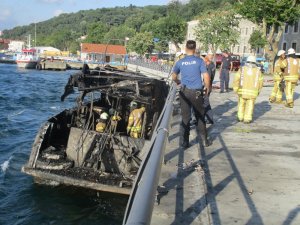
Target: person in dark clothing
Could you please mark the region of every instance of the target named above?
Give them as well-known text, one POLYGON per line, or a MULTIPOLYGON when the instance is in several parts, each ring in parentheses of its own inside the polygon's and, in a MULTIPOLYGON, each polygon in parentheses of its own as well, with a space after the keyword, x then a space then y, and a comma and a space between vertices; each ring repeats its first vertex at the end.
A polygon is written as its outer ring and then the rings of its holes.
POLYGON ((223 56, 221 65, 220 70, 220 93, 223 93, 224 91, 224 86, 227 93, 229 90, 229 75, 233 68, 233 63, 230 55, 229 55, 227 50, 226 50, 224 51, 223 52, 223 56))
POLYGON ((83 64, 82 73, 85 74, 90 74, 90 69, 87 63, 85 63, 83 64))
POLYGON ((186 44, 186 57, 177 61, 173 69, 172 80, 179 85, 181 83, 181 89, 179 93, 182 119, 180 130, 180 146, 184 148, 189 148, 190 121, 191 117, 191 109, 193 108, 197 122, 197 126, 199 130, 200 134, 200 138, 204 146, 209 146, 211 143, 207 137, 207 134, 204 116, 203 98, 203 94, 207 95, 210 91, 210 78, 207 72, 205 62, 201 58, 194 56, 196 47, 196 41, 189 40, 186 44), (179 72, 181 76, 181 80, 178 79, 179 72), (205 93, 203 93, 203 85, 205 88, 205 93), (204 86, 202 81, 202 75, 204 80, 204 86))
MULTIPOLYGON (((215 75, 216 69, 215 63, 214 65, 213 60, 213 54, 210 54, 210 53, 206 55, 204 59, 207 69, 207 71, 210 77, 210 91, 211 89, 212 91, 212 86, 215 75)), ((211 91, 208 94, 204 96, 204 102, 205 116, 207 123, 211 124, 215 123, 213 121, 213 114, 209 99, 209 95, 210 95, 211 91)))

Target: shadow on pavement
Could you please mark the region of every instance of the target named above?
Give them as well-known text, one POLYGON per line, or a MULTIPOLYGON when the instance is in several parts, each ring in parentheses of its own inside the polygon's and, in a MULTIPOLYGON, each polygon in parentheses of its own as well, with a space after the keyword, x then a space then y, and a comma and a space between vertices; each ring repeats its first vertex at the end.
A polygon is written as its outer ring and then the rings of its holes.
POLYGON ((289 212, 289 213, 287 217, 283 223, 282 225, 291 225, 294 220, 300 212, 300 206, 297 207, 289 212))
MULTIPOLYGON (((181 166, 184 162, 184 150, 177 148, 165 155, 165 163, 178 155, 178 167, 176 179, 172 178, 166 181, 163 185, 166 189, 166 191, 158 195, 158 201, 167 194, 169 190, 176 188, 176 199, 175 218, 171 225, 179 224, 186 225, 192 224, 199 214, 209 207, 212 220, 211 223, 215 225, 221 225, 222 223, 216 198, 231 182, 235 181, 237 184, 251 214, 250 218, 245 224, 249 224, 263 225, 262 219, 251 197, 248 192, 246 185, 232 156, 222 136, 224 130, 237 124, 236 115, 237 106, 237 101, 233 101, 227 98, 224 103, 213 108, 214 115, 217 120, 213 126, 209 127, 208 131, 211 133, 211 139, 220 143, 221 147, 211 152, 213 145, 209 148, 211 153, 207 154, 208 149, 204 148, 199 142, 198 138, 190 143, 194 145, 198 143, 200 147, 199 154, 201 158, 201 165, 204 170, 203 180, 206 186, 206 194, 200 197, 184 211, 184 180, 194 171, 185 171, 181 166), (225 157, 229 164, 231 172, 221 181, 217 184, 213 184, 210 169, 211 166, 209 161, 221 153, 225 154, 225 157), (227 112, 232 111, 231 114, 227 112), (234 107, 236 110, 233 111, 234 107)), ((254 119, 255 121, 267 112, 271 110, 271 106, 268 101, 264 101, 255 104, 254 119)), ((288 218, 294 218, 300 210, 299 207, 291 212, 288 218)), ((170 142, 179 136, 179 133, 175 133, 169 137, 170 142)), ((178 120, 173 125, 178 125, 178 120)), ((282 225, 291 224, 287 222, 282 225)))

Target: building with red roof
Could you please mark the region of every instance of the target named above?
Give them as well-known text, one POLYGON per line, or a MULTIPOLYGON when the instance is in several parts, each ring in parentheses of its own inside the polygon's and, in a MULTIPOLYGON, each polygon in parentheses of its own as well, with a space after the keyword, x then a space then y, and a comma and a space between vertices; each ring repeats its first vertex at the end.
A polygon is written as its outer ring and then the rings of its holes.
POLYGON ((125 46, 119 45, 99 44, 86 43, 82 43, 81 46, 81 59, 85 61, 90 62, 103 63, 103 64, 107 63, 118 62, 122 62, 124 63, 125 56, 126 54, 126 50, 125 46))

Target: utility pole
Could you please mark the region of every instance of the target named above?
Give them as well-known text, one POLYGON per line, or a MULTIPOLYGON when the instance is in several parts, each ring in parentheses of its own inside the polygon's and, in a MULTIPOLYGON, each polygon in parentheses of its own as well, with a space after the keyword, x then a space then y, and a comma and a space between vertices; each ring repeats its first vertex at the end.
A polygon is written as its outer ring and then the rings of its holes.
POLYGON ((36 46, 36 39, 37 41, 36 36, 36 22, 35 24, 35 38, 34 43, 35 41, 35 48, 36 46))

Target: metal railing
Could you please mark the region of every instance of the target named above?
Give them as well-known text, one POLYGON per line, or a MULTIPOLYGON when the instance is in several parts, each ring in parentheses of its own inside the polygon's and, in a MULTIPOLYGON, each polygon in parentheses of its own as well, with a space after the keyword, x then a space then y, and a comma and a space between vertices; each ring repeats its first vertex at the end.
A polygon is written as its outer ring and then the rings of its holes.
POLYGON ((160 71, 166 73, 170 73, 172 66, 171 66, 167 64, 157 62, 145 61, 147 60, 136 58, 138 59, 133 59, 129 58, 128 63, 139 66, 144 67, 155 70, 160 71))
POLYGON ((172 83, 165 105, 159 118, 154 132, 151 141, 150 148, 147 154, 140 167, 134 184, 132 190, 127 206, 126 211, 124 216, 123 225, 150 225, 153 210, 157 188, 160 176, 166 141, 168 136, 168 131, 171 117, 173 109, 173 102, 175 98, 176 92, 176 84, 172 83))

